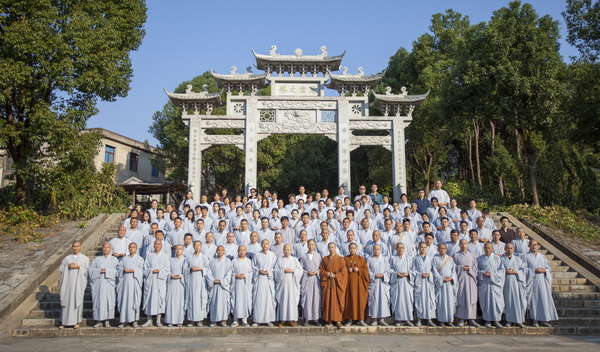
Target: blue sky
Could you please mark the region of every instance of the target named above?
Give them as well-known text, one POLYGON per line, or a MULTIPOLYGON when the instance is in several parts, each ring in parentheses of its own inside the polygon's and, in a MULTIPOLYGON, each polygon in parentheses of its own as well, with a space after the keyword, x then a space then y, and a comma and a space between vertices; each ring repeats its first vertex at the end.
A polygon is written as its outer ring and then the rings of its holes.
MULTIPOLYGON (((140 141, 148 140, 153 145, 158 144, 148 131, 154 112, 161 109, 168 100, 162 88, 171 91, 183 81, 188 80, 210 69, 220 73, 227 73, 234 64, 240 71, 255 63, 251 50, 267 54, 271 45, 277 45, 279 54, 292 54, 295 48, 301 48, 306 55, 318 54, 321 46, 326 45, 330 56, 347 52, 341 64, 348 67, 350 73, 355 73, 358 67, 363 67, 366 74, 376 73, 386 68, 390 57, 402 46, 410 50, 414 40, 428 31, 432 15, 450 8, 469 17, 472 23, 488 21, 495 10, 507 5, 509 1, 483 0, 424 0, 316 1, 312 0, 294 1, 279 0, 261 1, 147 0, 148 18, 145 26, 146 35, 139 50, 131 54, 134 72, 129 95, 114 102, 98 102, 99 113, 88 121, 88 127, 101 127, 140 141)), ((577 51, 565 42, 566 30, 561 13, 565 8, 565 0, 533 0, 529 1, 540 15, 549 15, 560 22, 561 38, 561 53, 567 62, 569 56, 577 55, 577 51)))

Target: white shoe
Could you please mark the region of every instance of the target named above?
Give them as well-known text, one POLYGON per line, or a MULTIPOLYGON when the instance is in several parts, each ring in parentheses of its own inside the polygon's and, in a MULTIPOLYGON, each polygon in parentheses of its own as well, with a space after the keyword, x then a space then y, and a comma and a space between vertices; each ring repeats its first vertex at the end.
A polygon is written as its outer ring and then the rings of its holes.
POLYGON ((253 323, 252 326, 253 327, 258 327, 258 324, 257 323, 253 323))
POLYGON ((102 322, 99 322, 97 323, 92 327, 97 328, 101 328, 103 326, 102 322))
POLYGON ((358 321, 357 325, 362 326, 367 326, 366 322, 363 321, 365 320, 362 320, 358 321))
POLYGON ((146 323, 142 324, 142 327, 151 327, 153 325, 151 316, 147 321, 146 323))
POLYGON ((435 327, 436 325, 429 319, 428 321, 427 319, 426 325, 431 327, 435 327))
POLYGON ((234 327, 236 327, 240 324, 236 321, 235 321, 229 326, 234 327))
POLYGON ((469 319, 469 325, 475 327, 480 327, 480 323, 479 325, 475 320, 471 319, 470 321, 469 319))
POLYGON ((211 322, 209 326, 210 327, 216 327, 216 323, 212 322, 211 322))
POLYGON ((242 326, 249 326, 249 325, 246 318, 243 318, 242 321, 242 326))
POLYGON ((226 322, 227 321, 223 321, 218 324, 222 327, 226 327, 228 326, 226 322))
POLYGON ((104 321, 104 326, 105 328, 109 328, 111 327, 110 322, 111 321, 108 320, 104 321))
POLYGON ((414 325, 411 321, 407 321, 405 322, 407 326, 413 327, 414 325))
POLYGON ((380 319, 379 321, 379 325, 384 326, 388 326, 388 324, 383 320, 385 319, 380 319))
POLYGON ((272 322, 268 322, 267 325, 269 327, 273 327, 273 326, 272 322))
POLYGON ((133 322, 132 327, 134 328, 138 328, 139 326, 137 322, 133 322))
POLYGON ((373 326, 377 326, 378 324, 376 320, 373 320, 370 325, 373 326))
POLYGON ((124 328, 124 323, 123 325, 122 323, 117 326, 119 328, 124 328))

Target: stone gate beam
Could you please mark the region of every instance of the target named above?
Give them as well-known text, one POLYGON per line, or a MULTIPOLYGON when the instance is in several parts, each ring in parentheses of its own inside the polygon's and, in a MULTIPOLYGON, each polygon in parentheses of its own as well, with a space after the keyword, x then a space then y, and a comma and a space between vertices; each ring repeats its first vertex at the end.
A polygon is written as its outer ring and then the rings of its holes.
POLYGON ((245 122, 244 139, 245 163, 245 168, 244 185, 245 194, 249 195, 251 188, 257 187, 257 131, 259 115, 257 108, 257 101, 254 97, 247 100, 247 111, 248 111, 245 122))
POLYGON ((338 109, 337 135, 338 149, 338 186, 344 186, 346 190, 346 194, 351 195, 350 170, 350 137, 349 114, 349 105, 348 100, 341 96, 340 99, 338 109))
POLYGON ((189 119, 189 146, 188 169, 188 189, 194 193, 195 198, 199 199, 201 192, 201 185, 202 155, 202 150, 201 146, 203 135, 203 131, 200 125, 201 120, 198 118, 194 118, 193 115, 188 115, 189 119))

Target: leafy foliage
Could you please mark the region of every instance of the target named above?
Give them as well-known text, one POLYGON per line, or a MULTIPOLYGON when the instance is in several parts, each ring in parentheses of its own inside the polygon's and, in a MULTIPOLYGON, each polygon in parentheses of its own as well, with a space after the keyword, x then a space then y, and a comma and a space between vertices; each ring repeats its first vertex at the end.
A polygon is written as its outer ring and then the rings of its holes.
MULTIPOLYGON (((18 204, 30 203, 37 198, 37 192, 45 186, 40 181, 39 166, 65 150, 71 138, 84 129, 87 119, 96 112, 95 105, 98 99, 110 101, 127 95, 132 74, 129 52, 138 48, 144 35, 143 26, 146 19, 145 1, 139 0, 121 0, 59 1, 39 0, 27 1, 1 0, 0 5, 0 27, 2 33, 0 55, 0 85, 3 91, 0 95, 0 147, 6 149, 14 162, 16 187, 16 200, 18 204)), ((75 152, 72 147, 67 153, 75 152)))

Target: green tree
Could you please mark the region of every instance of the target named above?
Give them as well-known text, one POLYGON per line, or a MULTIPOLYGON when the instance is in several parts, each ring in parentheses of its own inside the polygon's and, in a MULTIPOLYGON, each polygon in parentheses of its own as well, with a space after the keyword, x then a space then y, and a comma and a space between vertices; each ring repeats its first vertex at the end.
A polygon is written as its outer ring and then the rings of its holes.
POLYGON ((486 92, 487 98, 484 102, 489 110, 501 117, 501 122, 515 131, 517 135, 517 141, 521 145, 528 176, 531 196, 535 204, 540 204, 536 167, 540 152, 545 148, 546 140, 541 136, 553 127, 553 122, 559 111, 560 103, 565 93, 558 78, 564 67, 558 49, 558 23, 549 16, 539 17, 531 5, 513 1, 506 7, 497 10, 476 43, 478 54, 471 66, 469 75, 479 91, 486 92))
POLYGON ((139 0, 92 0, 88 1, 12 0, 0 0, 0 85, 2 89, 0 96, 0 148, 5 148, 14 162, 16 187, 16 200, 18 204, 30 202, 36 189, 44 186, 36 178, 37 165, 52 155, 52 150, 61 150, 61 145, 85 128, 87 119, 96 112, 95 105, 98 99, 110 101, 127 95, 132 74, 129 52, 138 48, 144 35, 143 25, 146 19, 145 1, 139 0))
POLYGON ((567 7, 563 14, 567 27, 568 31, 567 41, 578 49, 582 55, 584 59, 594 62, 598 59, 600 52, 600 1, 584 0, 567 0, 567 7))

